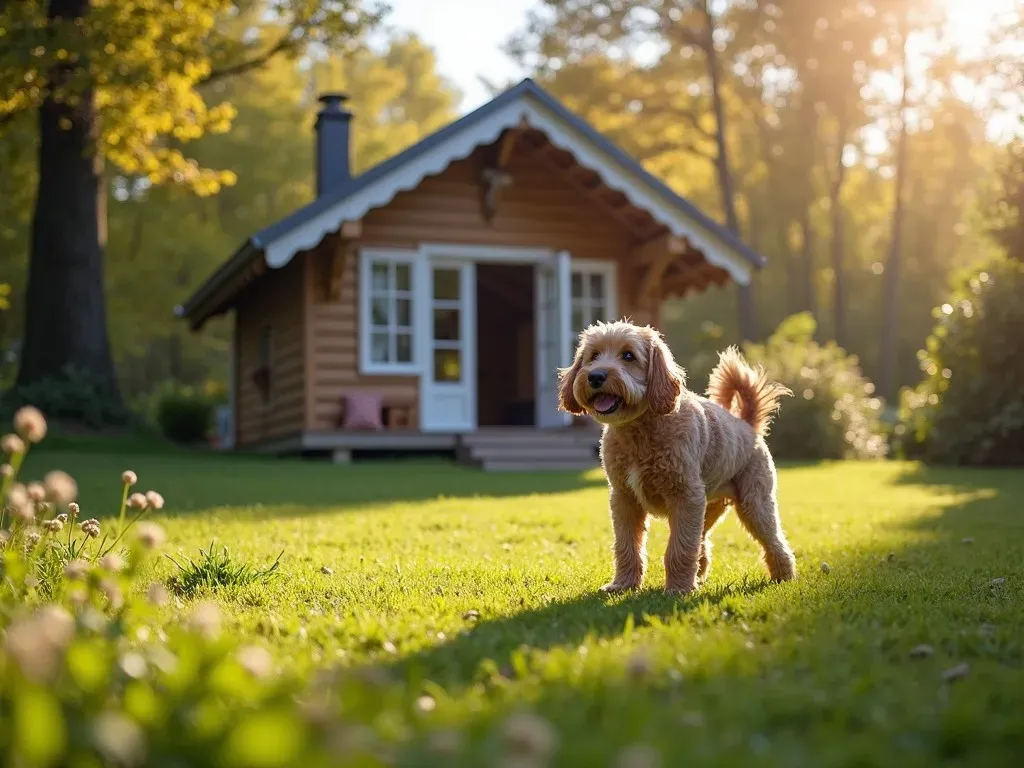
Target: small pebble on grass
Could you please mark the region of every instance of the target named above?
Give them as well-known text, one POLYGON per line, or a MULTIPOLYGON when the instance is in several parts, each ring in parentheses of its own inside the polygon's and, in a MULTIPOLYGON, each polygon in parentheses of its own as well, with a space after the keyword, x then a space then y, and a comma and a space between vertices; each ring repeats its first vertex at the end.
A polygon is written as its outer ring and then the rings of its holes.
POLYGON ((826 562, 822 562, 820 567, 823 574, 828 574, 831 572, 831 566, 826 562))
POLYGON ((969 672, 969 666, 966 662, 957 665, 944 671, 941 678, 945 681, 950 682, 962 679, 968 676, 969 672))
POLYGON ((321 573, 325 575, 333 575, 334 571, 331 567, 325 565, 321 567, 321 573))
POLYGON ((477 621, 480 617, 480 612, 474 609, 471 609, 463 614, 463 619, 469 621, 477 621))
POLYGON ((919 644, 909 651, 912 658, 926 658, 932 656, 934 652, 933 646, 926 644, 919 644))
POLYGON ((970 545, 975 543, 975 541, 973 537, 964 537, 961 541, 961 543, 966 545, 970 545))
POLYGON ((1006 582, 1005 577, 1000 577, 990 580, 990 586, 993 587, 1000 586, 1006 582))

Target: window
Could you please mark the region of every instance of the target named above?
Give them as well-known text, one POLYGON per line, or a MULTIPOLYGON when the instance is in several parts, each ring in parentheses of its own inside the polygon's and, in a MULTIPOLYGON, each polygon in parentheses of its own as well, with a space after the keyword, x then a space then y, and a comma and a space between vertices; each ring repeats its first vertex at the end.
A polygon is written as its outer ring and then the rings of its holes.
POLYGON ((414 336, 414 252, 402 251, 367 250, 361 255, 360 314, 360 358, 362 371, 369 373, 415 373, 414 336))
POLYGON ((570 331, 572 335, 571 348, 575 351, 578 340, 579 333, 591 324, 598 321, 610 321, 614 319, 615 309, 614 293, 615 287, 614 262, 590 262, 574 260, 571 272, 571 310, 570 331))

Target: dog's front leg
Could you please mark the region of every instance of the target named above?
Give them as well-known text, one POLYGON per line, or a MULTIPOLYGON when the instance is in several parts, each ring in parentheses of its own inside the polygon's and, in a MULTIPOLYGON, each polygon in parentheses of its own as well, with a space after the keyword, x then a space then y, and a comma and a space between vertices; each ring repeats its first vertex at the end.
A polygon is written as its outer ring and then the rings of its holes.
POLYGON ((602 592, 619 592, 637 588, 642 583, 646 567, 647 514, 631 492, 617 489, 613 487, 610 494, 610 510, 614 531, 614 557, 615 573, 613 581, 601 587, 602 592))
POLYGON ((671 593, 686 594, 696 589, 706 507, 706 495, 703 483, 697 481, 686 484, 677 497, 672 500, 669 517, 670 535, 665 555, 666 583, 666 591, 671 593))

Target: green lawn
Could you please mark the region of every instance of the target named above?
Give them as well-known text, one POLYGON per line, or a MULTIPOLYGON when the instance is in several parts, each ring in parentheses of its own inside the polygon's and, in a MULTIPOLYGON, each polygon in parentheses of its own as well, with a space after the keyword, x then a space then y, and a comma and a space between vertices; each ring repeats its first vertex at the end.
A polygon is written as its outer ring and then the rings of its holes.
MULTIPOLYGON (((283 548, 282 577, 263 585, 218 592, 231 631, 261 637, 297 670, 332 664, 381 668, 402 684, 394 698, 375 703, 374 727, 400 741, 401 765, 494 765, 501 752, 495 733, 509 713, 528 708, 547 719, 558 739, 550 765, 644 767, 647 747, 658 751, 663 766, 1009 766, 1024 743, 1024 471, 921 470, 910 464, 854 463, 784 468, 779 479, 785 528, 798 557, 799 579, 783 586, 766 584, 757 548, 731 518, 717 530, 710 583, 696 595, 674 600, 661 592, 665 524, 653 523, 648 588, 637 594, 605 599, 595 591, 612 573, 603 475, 487 475, 439 463, 387 463, 338 467, 322 463, 184 454, 48 451, 30 457, 28 477, 58 466, 78 478, 84 515, 98 516, 114 504, 121 469, 135 469, 142 490, 152 487, 166 496, 167 551, 193 554, 213 539, 253 565, 269 563, 283 548), (426 746, 440 729, 461 734, 457 754, 440 757, 426 746), (437 707, 422 713, 412 705, 426 691, 437 707), (946 681, 944 672, 967 663, 967 676, 946 681), (923 643, 934 651, 921 659, 910 652, 923 643)), ((171 577, 175 566, 164 560, 156 576, 171 577)))

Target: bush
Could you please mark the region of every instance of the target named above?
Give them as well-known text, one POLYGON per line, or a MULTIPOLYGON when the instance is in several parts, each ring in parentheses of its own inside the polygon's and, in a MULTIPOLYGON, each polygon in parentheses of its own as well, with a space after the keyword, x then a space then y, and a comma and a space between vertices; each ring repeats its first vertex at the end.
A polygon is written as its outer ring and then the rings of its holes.
POLYGON ((925 378, 916 388, 903 390, 901 402, 900 446, 906 455, 938 463, 973 465, 1024 465, 1024 297, 1024 262, 1002 258, 956 278, 949 300, 933 312, 938 322, 918 356, 925 378))
POLYGON ((156 395, 155 420, 161 432, 166 438, 179 443, 196 443, 205 441, 212 425, 213 414, 217 399, 209 394, 191 387, 180 386, 172 383, 164 386, 156 395))
POLYGON ((107 383, 88 373, 69 366, 64 369, 64 375, 31 385, 14 388, 4 394, 0 412, 4 417, 8 417, 17 409, 24 405, 32 405, 46 413, 48 418, 58 421, 77 422, 93 428, 130 426, 132 422, 132 415, 111 393, 107 383))
POLYGON ((862 375, 857 359, 831 341, 823 346, 814 341, 815 321, 807 312, 785 319, 764 345, 747 344, 743 351, 749 363, 761 363, 773 378, 791 389, 795 395, 783 401, 781 411, 773 422, 767 441, 775 458, 808 460, 885 457, 888 447, 881 419, 882 403, 874 394, 874 384, 862 375))

